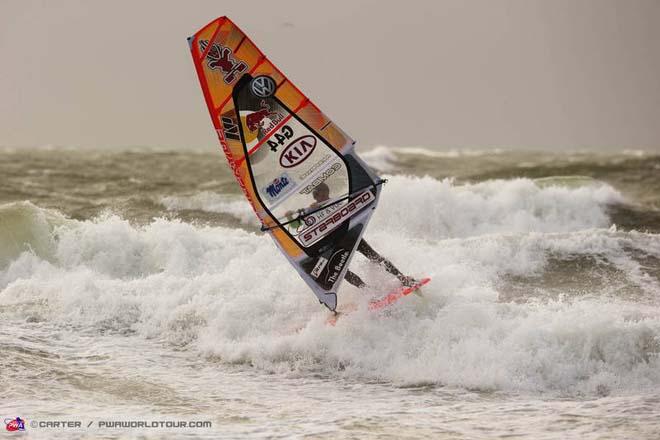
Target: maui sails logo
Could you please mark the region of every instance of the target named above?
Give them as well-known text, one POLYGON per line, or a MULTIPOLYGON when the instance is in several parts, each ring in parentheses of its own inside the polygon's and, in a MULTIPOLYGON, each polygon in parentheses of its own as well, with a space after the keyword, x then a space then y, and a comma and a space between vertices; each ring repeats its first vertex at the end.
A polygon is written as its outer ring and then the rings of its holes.
POLYGON ((264 192, 270 202, 274 202, 285 193, 287 193, 290 189, 294 187, 293 180, 289 177, 287 173, 283 173, 282 175, 276 178, 269 184, 264 188, 264 192))
POLYGON ((234 118, 228 113, 221 116, 221 120, 225 136, 228 139, 236 140, 240 140, 240 136, 239 127, 234 118))
MULTIPOLYGON (((234 57, 231 49, 223 46, 215 42, 208 51, 206 57, 208 68, 215 70, 220 70, 223 74, 223 79, 225 83, 230 84, 236 79, 238 75, 244 72, 248 69, 248 65, 244 62, 234 57)), ((207 40, 200 40, 199 43, 200 49, 202 53, 206 51, 209 43, 207 40)))
POLYGON ((6 430, 11 432, 20 431, 25 431, 25 420, 20 418, 21 417, 17 417, 14 419, 5 419, 4 421, 6 426, 6 430))

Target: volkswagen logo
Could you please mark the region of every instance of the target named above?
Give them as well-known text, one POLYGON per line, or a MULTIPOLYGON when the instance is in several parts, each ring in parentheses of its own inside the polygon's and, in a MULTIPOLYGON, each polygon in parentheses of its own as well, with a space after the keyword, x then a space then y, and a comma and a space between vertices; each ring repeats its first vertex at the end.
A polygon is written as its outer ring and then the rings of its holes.
POLYGON ((267 76, 258 76, 252 80, 251 85, 251 89, 253 94, 257 96, 262 98, 266 98, 274 94, 276 86, 275 82, 271 77, 267 76))

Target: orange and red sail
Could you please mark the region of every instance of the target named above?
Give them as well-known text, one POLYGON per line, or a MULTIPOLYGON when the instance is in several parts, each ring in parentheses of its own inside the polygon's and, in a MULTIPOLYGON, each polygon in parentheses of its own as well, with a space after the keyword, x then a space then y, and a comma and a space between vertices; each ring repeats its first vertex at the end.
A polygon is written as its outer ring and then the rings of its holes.
POLYGON ((220 17, 204 27, 188 39, 194 63, 214 127, 233 173, 265 230, 271 235, 280 249, 323 304, 333 311, 337 305, 337 290, 346 273, 350 260, 378 201, 381 181, 354 152, 354 141, 337 126, 273 65, 245 34, 228 17, 220 17))

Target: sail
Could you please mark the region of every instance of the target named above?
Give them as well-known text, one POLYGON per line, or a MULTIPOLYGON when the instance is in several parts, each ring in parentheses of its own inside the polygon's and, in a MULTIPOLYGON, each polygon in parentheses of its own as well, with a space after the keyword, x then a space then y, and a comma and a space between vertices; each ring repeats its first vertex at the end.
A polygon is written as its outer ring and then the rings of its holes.
POLYGON ((214 127, 232 171, 265 230, 273 238, 278 247, 323 304, 333 311, 337 308, 337 291, 368 222, 378 202, 381 181, 354 152, 354 141, 333 122, 275 67, 243 32, 228 17, 220 17, 204 27, 188 39, 194 63, 214 127))

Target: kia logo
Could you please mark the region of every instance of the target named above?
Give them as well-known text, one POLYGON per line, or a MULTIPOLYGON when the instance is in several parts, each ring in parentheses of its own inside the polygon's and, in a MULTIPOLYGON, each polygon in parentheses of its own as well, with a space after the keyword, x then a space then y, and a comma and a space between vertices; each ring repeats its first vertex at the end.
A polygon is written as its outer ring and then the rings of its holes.
POLYGON ((311 155, 315 148, 317 141, 316 137, 310 135, 306 135, 295 140, 282 151, 279 162, 282 167, 287 168, 295 167, 307 159, 311 155))

